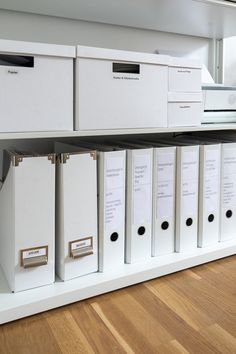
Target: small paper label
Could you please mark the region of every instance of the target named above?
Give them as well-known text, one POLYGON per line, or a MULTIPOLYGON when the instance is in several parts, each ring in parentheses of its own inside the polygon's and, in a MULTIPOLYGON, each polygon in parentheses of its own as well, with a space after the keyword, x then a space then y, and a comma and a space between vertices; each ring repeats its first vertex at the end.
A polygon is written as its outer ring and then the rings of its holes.
POLYGON ((198 181, 190 180, 189 180, 182 183, 182 194, 183 210, 185 215, 190 215, 190 216, 196 213, 197 212, 198 200, 198 181))
POLYGON ((121 188, 123 188, 124 182, 124 158, 121 156, 117 157, 110 157, 106 159, 106 171, 105 169, 106 177, 106 190, 121 188))
POLYGON ((104 206, 105 212, 105 228, 107 232, 110 232, 111 230, 119 228, 123 224, 124 220, 125 207, 124 194, 124 173, 125 175, 124 156, 118 156, 114 157, 108 157, 106 163, 105 194, 104 206))
POLYGON ((205 200, 205 210, 207 213, 211 213, 216 210, 216 209, 219 204, 219 190, 220 192, 219 180, 218 176, 214 176, 216 177, 212 177, 209 179, 205 180, 204 196, 205 200))
POLYGON ((205 173, 205 177, 208 178, 216 176, 220 175, 219 174, 220 158, 220 154, 218 150, 207 150, 205 156, 205 164, 204 168, 205 173))
POLYGON ((222 202, 223 206, 236 206, 236 175, 234 174, 226 176, 223 178, 222 193, 222 202))
POLYGON ((162 182, 158 183, 157 190, 157 218, 159 219, 168 218, 173 216, 174 192, 173 181, 165 181, 167 182, 162 182))
POLYGON ((134 224, 138 224, 148 222, 151 220, 152 208, 152 201, 151 178, 151 156, 149 153, 144 155, 136 155, 134 158, 133 175, 134 179, 133 192, 133 216, 134 224))
POLYGON ((133 198, 134 208, 133 210, 134 214, 134 224, 138 224, 148 222, 151 220, 152 208, 152 199, 151 188, 150 184, 146 185, 142 185, 138 187, 134 188, 134 194, 133 198))
POLYGON ((46 247, 42 247, 42 248, 31 249, 23 251, 22 253, 22 257, 23 259, 27 259, 41 256, 46 256, 47 254, 47 249, 46 247))
POLYGON ((173 181, 174 177, 174 172, 175 164, 174 166, 175 160, 175 154, 173 153, 159 153, 157 159, 157 177, 158 181, 173 181))
POLYGON ((159 219, 168 218, 173 216, 174 191, 174 187, 175 165, 175 153, 159 153, 157 156, 157 197, 156 195, 157 201, 157 213, 156 217, 159 219))
POLYGON ((124 193, 123 188, 117 188, 119 189, 114 189, 106 192, 105 199, 105 218, 106 230, 111 230, 121 226, 123 224, 124 214, 124 193))
POLYGON ((140 185, 146 185, 151 183, 151 158, 150 154, 145 154, 147 155, 136 155, 134 158, 134 184, 136 187, 140 185))
POLYGON ((194 180, 198 179, 198 168, 199 154, 198 150, 196 151, 187 151, 183 152, 182 169, 182 176, 183 180, 194 180))
POLYGON ((89 247, 92 247, 92 237, 89 238, 85 239, 82 239, 71 243, 71 250, 75 250, 89 247))
POLYGON ((221 200, 223 207, 227 207, 229 206, 231 207, 236 206, 236 156, 235 149, 227 149, 224 151, 223 158, 223 180, 221 192, 221 200))
POLYGON ((184 151, 182 157, 183 158, 182 163, 182 190, 183 214, 191 216, 197 212, 198 200, 198 170, 199 154, 198 150, 196 151, 184 151))
POLYGON ((225 149, 223 156, 223 167, 224 175, 235 174, 236 174, 236 154, 235 149, 225 149))
POLYGON ((204 190, 205 208, 205 212, 210 213, 214 212, 219 204, 219 195, 220 191, 219 178, 220 169, 219 171, 220 161, 220 155, 219 150, 207 150, 205 154, 204 175, 204 190))

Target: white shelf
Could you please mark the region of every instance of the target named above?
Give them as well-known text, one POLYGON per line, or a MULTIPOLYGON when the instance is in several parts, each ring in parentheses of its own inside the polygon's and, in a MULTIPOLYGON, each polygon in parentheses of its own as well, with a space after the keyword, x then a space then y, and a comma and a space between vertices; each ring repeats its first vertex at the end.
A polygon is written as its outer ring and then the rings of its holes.
POLYGON ((32 132, 10 133, 0 133, 0 140, 10 140, 31 139, 67 138, 85 137, 100 136, 129 135, 166 133, 185 132, 209 131, 220 130, 236 130, 236 123, 227 123, 225 124, 202 124, 201 126, 193 127, 184 127, 164 128, 128 129, 106 130, 72 131, 59 131, 37 132, 32 132))
POLYGON ((232 255, 236 254, 236 240, 228 242, 220 243, 210 248, 198 248, 191 254, 186 254, 176 253, 165 256, 153 258, 151 260, 144 263, 133 265, 125 265, 118 271, 113 271, 105 273, 95 273, 66 282, 62 282, 58 281, 52 285, 26 291, 14 294, 10 293, 7 285, 2 273, 0 273, 0 324, 38 313, 58 307, 84 299, 121 288, 137 283, 158 277, 198 265, 204 263, 232 255))
POLYGON ((0 8, 3 9, 50 16, 104 23, 169 32, 203 37, 218 38, 222 38, 236 35, 236 23, 235 19, 236 13, 236 5, 232 2, 220 0, 156 0, 155 1, 149 0, 99 0, 91 0, 87 1, 81 0, 71 0, 63 1, 53 0, 47 1, 27 0, 23 1, 15 0, 1 0, 0 8))

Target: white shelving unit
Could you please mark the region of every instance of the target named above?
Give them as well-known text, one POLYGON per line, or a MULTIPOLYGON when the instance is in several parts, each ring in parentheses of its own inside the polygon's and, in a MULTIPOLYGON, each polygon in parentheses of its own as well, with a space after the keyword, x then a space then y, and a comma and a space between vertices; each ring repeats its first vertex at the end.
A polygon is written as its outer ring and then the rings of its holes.
POLYGON ((162 128, 134 129, 124 129, 108 130, 70 131, 59 131, 37 132, 11 133, 0 133, 0 141, 8 140, 35 139, 47 139, 54 138, 52 139, 61 138, 74 138, 106 136, 125 135, 133 135, 152 134, 167 133, 190 132, 206 131, 219 130, 217 131, 226 130, 236 130, 236 123, 229 123, 225 124, 202 124, 201 126, 191 127, 184 127, 162 128))
MULTIPOLYGON (((89 275, 65 282, 58 280, 52 285, 42 287, 18 293, 11 293, 9 289, 3 274, 0 269, 0 324, 4 323, 48 310, 91 297, 144 281, 185 269, 218 259, 236 254, 236 239, 229 242, 220 243, 210 248, 197 248, 192 254, 174 253, 169 255, 153 258, 148 262, 132 265, 126 264, 119 270, 115 272, 99 273, 94 273, 89 275)), ((163 133, 186 132, 218 130, 236 130, 236 124, 221 124, 217 125, 205 124, 199 127, 191 127, 147 129, 109 130, 74 132, 76 131, 56 132, 11 133, 0 133, 0 142, 7 144, 27 139, 29 142, 35 139, 45 139, 72 138, 119 135, 154 134, 163 133)))
MULTIPOLYGON (((221 0, 158 0, 154 1, 138 0, 134 4, 133 0, 103 0, 99 1, 91 0, 89 6, 87 2, 82 0, 69 0, 58 5, 57 0, 46 2, 32 1, 28 0, 21 2, 14 0, 1 0, 0 9, 73 19, 155 30, 218 39, 236 34, 236 6, 233 2, 221 0)), ((134 265, 124 265, 119 271, 104 273, 95 273, 66 282, 57 281, 52 285, 12 294, 9 289, 3 275, 0 270, 0 324, 48 310, 87 298, 171 273, 207 262, 236 254, 236 238, 230 242, 220 243, 210 248, 197 248, 192 254, 174 253, 166 256, 156 257, 147 262, 134 265)), ((0 143, 4 146, 22 140, 32 141, 36 139, 79 139, 85 137, 97 137, 121 135, 131 135, 190 132, 217 130, 236 130, 236 124, 205 124, 199 127, 189 127, 146 129, 79 131, 8 133, 0 133, 0 143)))
POLYGON ((101 294, 134 284, 175 272, 201 264, 232 255, 236 253, 236 240, 234 241, 221 243, 210 248, 197 248, 195 252, 191 254, 174 253, 169 255, 154 258, 143 263, 133 265, 127 264, 115 272, 95 273, 89 275, 65 282, 57 281, 52 285, 42 287, 13 294, 9 293, 8 287, 2 273, 0 273, 0 324, 38 313, 101 294))
POLYGON ((68 0, 65 2, 60 1, 60 6, 58 6, 58 0, 45 1, 27 0, 23 1, 11 0, 1 0, 0 8, 10 10, 42 15, 53 16, 70 19, 89 21, 117 25, 161 31, 203 37, 214 38, 218 39, 233 36, 236 32, 236 23, 235 19, 236 11, 236 4, 231 1, 217 0, 157 0, 153 1, 149 0, 118 0, 120 1, 112 0, 92 0, 88 1, 80 0, 68 0))

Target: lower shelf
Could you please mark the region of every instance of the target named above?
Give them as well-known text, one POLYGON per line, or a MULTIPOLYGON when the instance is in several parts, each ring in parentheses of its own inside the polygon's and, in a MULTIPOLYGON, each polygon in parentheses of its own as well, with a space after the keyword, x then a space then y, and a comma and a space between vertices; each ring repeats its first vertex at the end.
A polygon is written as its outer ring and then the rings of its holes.
POLYGON ((0 324, 8 322, 38 313, 94 296, 148 280, 188 268, 201 264, 225 257, 236 254, 236 240, 233 241, 220 243, 210 248, 198 248, 190 254, 173 253, 169 255, 153 258, 143 263, 130 265, 126 264, 116 272, 112 271, 104 273, 95 273, 66 282, 57 280, 54 284, 14 294, 11 294, 1 271, 0 276, 0 324))

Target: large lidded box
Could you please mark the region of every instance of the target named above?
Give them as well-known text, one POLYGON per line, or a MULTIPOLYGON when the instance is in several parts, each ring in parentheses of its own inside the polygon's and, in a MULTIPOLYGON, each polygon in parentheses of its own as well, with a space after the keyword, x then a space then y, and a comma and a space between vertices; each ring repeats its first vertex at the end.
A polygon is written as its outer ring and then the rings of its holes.
POLYGON ((168 74, 168 65, 169 57, 155 54, 131 52, 116 50, 77 46, 76 73, 76 90, 75 97, 76 111, 75 130, 82 130, 141 128, 167 127, 167 108, 168 74))
POLYGON ((75 56, 75 47, 71 46, 67 46, 36 43, 0 40, 0 132, 52 131, 55 130, 73 130, 73 59, 75 56))

